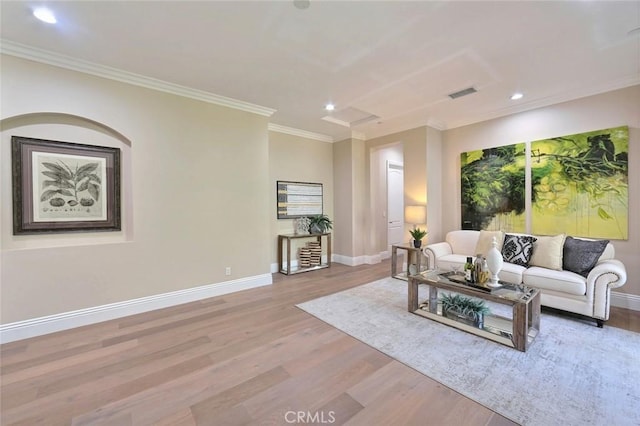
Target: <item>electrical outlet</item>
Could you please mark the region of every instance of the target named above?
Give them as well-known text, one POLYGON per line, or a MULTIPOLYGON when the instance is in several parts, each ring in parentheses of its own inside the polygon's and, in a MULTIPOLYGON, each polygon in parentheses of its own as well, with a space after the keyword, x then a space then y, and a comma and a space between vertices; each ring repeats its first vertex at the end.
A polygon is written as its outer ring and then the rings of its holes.
POLYGON ((230 276, 231 274, 231 267, 226 267, 225 270, 225 275, 230 276))

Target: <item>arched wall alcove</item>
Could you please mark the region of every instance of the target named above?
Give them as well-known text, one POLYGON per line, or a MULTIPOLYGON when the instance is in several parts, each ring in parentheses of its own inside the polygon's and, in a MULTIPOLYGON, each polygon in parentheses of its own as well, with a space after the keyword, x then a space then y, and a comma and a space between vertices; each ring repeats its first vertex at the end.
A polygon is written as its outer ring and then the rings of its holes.
POLYGON ((0 153, 0 198, 2 202, 0 217, 0 232, 3 249, 20 249, 78 245, 119 243, 133 240, 133 207, 131 149, 132 141, 122 133, 110 126, 90 118, 73 114, 54 112, 35 112, 0 119, 1 148, 0 153), (13 235, 12 223, 13 218, 11 136, 20 136, 40 139, 119 148, 121 152, 121 232, 92 232, 13 235))

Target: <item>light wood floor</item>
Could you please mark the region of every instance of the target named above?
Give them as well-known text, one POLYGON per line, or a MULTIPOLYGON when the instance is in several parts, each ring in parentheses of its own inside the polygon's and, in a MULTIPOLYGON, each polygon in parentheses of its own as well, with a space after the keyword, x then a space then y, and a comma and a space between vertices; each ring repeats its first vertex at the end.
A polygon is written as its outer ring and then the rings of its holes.
MULTIPOLYGON (((3 345, 1 349, 1 425, 237 425, 241 424, 272 425, 293 424, 297 419, 316 424, 389 425, 511 425, 510 421, 296 308, 295 304, 388 276, 391 264, 387 260, 379 265, 351 267, 335 264, 329 269, 291 276, 275 274, 273 285, 3 345)), ((640 331, 640 313, 613 308, 612 317, 605 327, 614 326, 640 331)))

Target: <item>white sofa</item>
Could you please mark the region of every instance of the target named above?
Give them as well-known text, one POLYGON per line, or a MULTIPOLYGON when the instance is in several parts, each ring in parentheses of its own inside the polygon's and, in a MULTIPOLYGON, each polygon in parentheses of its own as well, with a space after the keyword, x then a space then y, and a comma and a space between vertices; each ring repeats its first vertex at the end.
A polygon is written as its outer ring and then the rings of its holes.
MULTIPOLYGON (((602 327, 604 322, 609 319, 610 303, 610 289, 623 286, 627 279, 626 269, 619 260, 614 259, 615 253, 613 245, 609 242, 594 268, 585 277, 570 271, 549 269, 537 266, 527 267, 505 262, 499 277, 501 281, 538 288, 541 292, 541 305, 590 317, 596 320, 598 327, 602 327)), ((475 252, 481 231, 463 230, 448 232, 444 242, 426 245, 423 249, 424 255, 428 257, 430 268, 437 267, 442 270, 451 270, 453 265, 463 266, 468 256, 477 256, 475 252)))

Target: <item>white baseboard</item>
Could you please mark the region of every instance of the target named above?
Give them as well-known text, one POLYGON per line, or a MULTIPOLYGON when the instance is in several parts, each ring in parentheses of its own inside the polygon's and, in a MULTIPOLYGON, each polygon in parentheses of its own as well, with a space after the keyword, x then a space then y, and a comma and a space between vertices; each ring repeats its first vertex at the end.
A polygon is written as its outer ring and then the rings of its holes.
POLYGON ((366 264, 376 264, 381 262, 382 258, 380 254, 378 255, 366 255, 354 257, 345 256, 341 255, 334 255, 332 256, 335 262, 349 266, 356 266, 366 264))
POLYGON ((258 287, 272 284, 272 278, 271 273, 255 276, 166 293, 89 308, 0 325, 0 343, 6 343, 105 321, 195 301, 258 287))
POLYGON ((628 309, 636 311, 640 311, 640 296, 617 292, 611 291, 611 306, 614 306, 628 309))
MULTIPOLYGON (((356 266, 366 264, 375 264, 379 263, 384 259, 389 258, 390 256, 389 252, 382 252, 377 255, 362 256, 354 257, 345 256, 337 254, 332 254, 332 262, 338 263, 349 266, 356 266)), ((276 263, 271 263, 271 272, 274 273, 279 272, 279 265, 276 263)), ((293 259, 291 262, 293 268, 297 268, 298 261, 293 259)), ((323 258, 323 262, 327 261, 326 260, 326 254, 323 258)), ((286 261, 285 264, 286 267, 286 261)))

